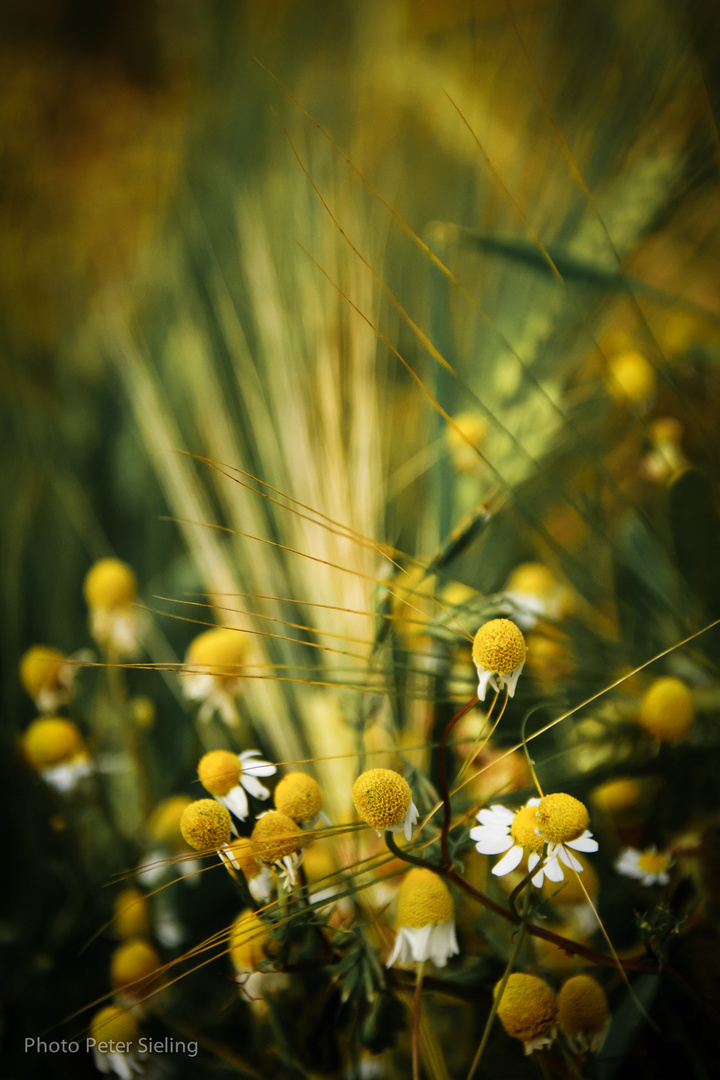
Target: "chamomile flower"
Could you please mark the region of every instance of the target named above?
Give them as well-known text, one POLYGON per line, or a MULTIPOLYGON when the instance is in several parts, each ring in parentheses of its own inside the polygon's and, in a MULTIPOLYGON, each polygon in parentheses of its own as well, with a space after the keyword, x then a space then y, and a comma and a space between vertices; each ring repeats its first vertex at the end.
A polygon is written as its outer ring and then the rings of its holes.
POLYGON ((188 884, 196 885, 199 881, 198 873, 203 868, 198 859, 176 858, 190 854, 192 850, 183 837, 181 830, 182 815, 192 802, 190 796, 176 795, 163 800, 155 807, 147 823, 147 830, 152 846, 143 859, 137 874, 138 878, 145 887, 152 888, 174 871, 183 876, 188 884))
POLYGON ((293 772, 285 775, 279 782, 274 790, 273 797, 276 809, 282 813, 286 814, 299 824, 314 824, 322 814, 323 799, 321 790, 315 778, 303 772, 293 772))
POLYGON ((91 764, 81 736, 75 724, 63 717, 47 716, 33 721, 22 737, 22 752, 29 765, 41 776, 43 780, 58 791, 65 793, 71 791, 79 781, 91 773, 91 764))
POLYGON ((359 815, 366 823, 375 828, 379 836, 386 831, 404 833, 407 842, 411 839, 413 826, 418 819, 418 811, 412 800, 411 790, 406 780, 395 771, 383 768, 375 768, 366 771, 357 778, 353 786, 352 793, 353 802, 359 815))
POLYGON ((67 658, 60 650, 44 645, 35 645, 26 651, 20 660, 19 671, 21 683, 34 702, 39 711, 46 713, 52 713, 61 706, 69 703, 73 696, 76 666, 67 662, 67 658))
POLYGON ((245 820, 249 813, 247 793, 261 801, 270 798, 270 791, 256 778, 273 776, 277 770, 275 765, 261 759, 254 760, 261 752, 257 750, 247 750, 238 755, 227 750, 213 750, 203 756, 198 765, 198 775, 201 782, 208 792, 241 820, 245 820))
POLYGON ((536 823, 538 834, 548 842, 548 860, 556 859, 578 872, 582 872, 582 865, 569 849, 587 853, 598 851, 598 844, 587 827, 589 823, 589 814, 583 803, 571 796, 563 793, 555 793, 543 797, 537 806, 536 823))
MULTIPOLYGON (((536 813, 540 799, 532 798, 516 813, 498 804, 480 810, 476 817, 480 824, 470 830, 470 837, 475 841, 478 852, 487 855, 503 854, 503 858, 493 867, 492 872, 495 876, 502 877, 518 868, 527 854, 528 872, 532 872, 541 860, 545 842, 536 830, 536 813)), ((545 877, 554 882, 563 881, 564 874, 556 858, 548 858, 532 879, 533 884, 538 888, 542 886, 545 877)))
MULTIPOLYGON (((531 1054, 534 1050, 550 1045, 554 1039, 557 1031, 558 1004, 555 993, 544 980, 534 975, 521 973, 512 973, 507 980, 497 1011, 498 1016, 506 1032, 523 1043, 525 1055, 531 1054)), ((500 984, 495 987, 495 996, 499 991, 500 984)))
POLYGON ((448 958, 458 953, 459 949, 456 936, 453 900, 445 882, 432 871, 421 868, 414 868, 409 871, 398 891, 397 910, 398 930, 393 951, 387 962, 387 966, 432 960, 437 967, 445 967, 448 958))
POLYGON ((610 1017, 608 1004, 604 989, 596 980, 587 975, 578 975, 570 978, 563 985, 557 997, 559 1022, 562 1029, 573 1049, 579 1052, 595 1052, 601 1049, 609 1027, 610 1017))
POLYGON ((147 899, 144 893, 132 887, 122 890, 115 900, 115 915, 113 926, 119 937, 123 938, 140 937, 148 933, 149 923, 147 899))
POLYGON ((236 976, 236 980, 242 987, 244 994, 256 1008, 262 1010, 265 996, 279 991, 288 985, 288 977, 284 973, 258 970, 260 964, 270 959, 277 950, 277 943, 271 938, 267 928, 261 919, 255 912, 245 911, 235 918, 230 931, 229 954, 236 976))
POLYGON ((89 1033, 93 1054, 94 1063, 99 1072, 106 1074, 112 1073, 124 1080, 133 1080, 133 1075, 142 1072, 135 1046, 138 1040, 139 1030, 138 1022, 132 1012, 118 1005, 108 1005, 96 1012, 90 1022, 89 1033))
POLYGON ((277 865, 284 869, 288 883, 293 886, 297 881, 297 871, 302 862, 304 845, 308 843, 308 838, 292 818, 278 811, 268 811, 258 816, 251 838, 256 860, 260 863, 268 866, 277 865))
POLYGON ((184 811, 180 823, 182 836, 191 847, 203 852, 215 850, 224 863, 230 858, 227 853, 234 828, 228 808, 213 799, 201 799, 190 803, 184 811))
POLYGON ((250 892, 256 903, 263 904, 267 903, 272 895, 273 886, 271 873, 267 866, 261 865, 256 861, 254 844, 248 837, 241 837, 230 843, 225 851, 227 868, 241 871, 246 880, 250 892))
POLYGON ((145 1010, 137 1008, 143 1005, 144 1001, 157 986, 162 962, 156 950, 142 937, 131 937, 118 946, 112 955, 110 965, 110 981, 121 1004, 136 1011, 136 1016, 145 1010))
POLYGON ((508 696, 513 697, 519 677, 524 667, 526 656, 526 647, 523 635, 517 625, 508 619, 501 618, 491 620, 483 625, 477 632, 473 641, 472 658, 477 670, 479 682, 477 694, 479 701, 484 701, 488 686, 497 692, 503 687, 507 687, 508 696))
POLYGON ((203 632, 190 642, 185 659, 186 670, 182 675, 183 692, 188 699, 202 703, 197 718, 203 722, 208 722, 216 711, 228 726, 236 726, 239 720, 234 702, 242 693, 242 670, 247 661, 248 649, 247 637, 242 631, 221 627, 215 627, 203 632))
POLYGON ((686 736, 694 723, 695 717, 694 703, 690 691, 684 682, 674 676, 665 676, 655 680, 641 699, 638 721, 641 726, 657 740, 671 742, 680 740, 686 736))
POLYGON ((555 578, 550 570, 541 563, 529 562, 518 565, 512 572, 502 594, 503 610, 513 615, 521 629, 531 629, 537 624, 538 620, 548 618, 554 620, 560 617, 567 605, 567 592, 555 578))
POLYGON ((121 656, 131 657, 137 654, 141 637, 141 620, 134 604, 137 588, 135 574, 127 564, 115 558, 105 558, 95 563, 86 576, 84 584, 84 595, 89 609, 90 631, 94 639, 100 646, 121 656))
POLYGON ((644 886, 661 885, 667 885, 670 879, 668 871, 673 864, 670 855, 658 852, 654 846, 642 851, 629 847, 624 849, 615 864, 615 869, 623 875, 640 880, 644 886))

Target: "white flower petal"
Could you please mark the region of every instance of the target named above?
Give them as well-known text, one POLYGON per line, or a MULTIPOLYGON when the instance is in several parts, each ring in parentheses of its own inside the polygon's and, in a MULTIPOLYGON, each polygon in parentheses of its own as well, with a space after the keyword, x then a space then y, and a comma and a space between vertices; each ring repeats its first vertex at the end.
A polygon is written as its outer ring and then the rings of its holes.
POLYGON ((583 872, 583 865, 575 858, 565 845, 559 845, 558 858, 568 866, 578 872, 583 872))
POLYGON ((476 816, 477 820, 482 824, 488 826, 506 826, 511 824, 515 816, 514 812, 503 806, 495 803, 488 808, 481 809, 476 816))
POLYGON ((548 859, 543 868, 545 876, 552 882, 557 883, 564 881, 564 872, 559 862, 557 857, 552 857, 548 859))
POLYGON ((585 852, 596 852, 599 846, 597 841, 592 838, 592 834, 587 830, 575 840, 567 842, 567 846, 575 850, 585 852))
POLYGON ((496 865, 492 870, 493 875, 498 876, 502 876, 514 870, 521 863, 524 852, 522 847, 516 845, 510 849, 507 853, 496 865))
POLYGON ((221 797, 217 797, 217 801, 223 805, 241 820, 245 820, 248 816, 249 810, 247 797, 241 786, 237 785, 226 795, 221 797))
POLYGON ((480 838, 476 843, 476 848, 480 854, 490 855, 501 854, 509 850, 514 846, 514 839, 508 835, 503 836, 487 835, 480 838))
POLYGON ((247 775, 244 771, 240 778, 240 783, 245 790, 251 795, 260 800, 265 800, 270 797, 270 792, 255 776, 247 775))
POLYGON ((250 773, 255 776, 259 776, 266 777, 274 775, 277 771, 277 766, 262 759, 255 761, 251 760, 261 753, 259 750, 251 750, 242 752, 239 756, 243 769, 243 773, 250 773))

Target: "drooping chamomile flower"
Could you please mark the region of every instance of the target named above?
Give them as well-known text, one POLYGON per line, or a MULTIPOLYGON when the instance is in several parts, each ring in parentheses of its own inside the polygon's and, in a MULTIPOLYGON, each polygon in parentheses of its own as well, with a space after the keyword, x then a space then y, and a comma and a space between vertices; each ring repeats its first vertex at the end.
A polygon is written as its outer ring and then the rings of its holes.
POLYGON ((420 868, 412 868, 398 889, 397 906, 397 934, 393 951, 387 962, 387 966, 432 960, 437 967, 445 967, 448 958, 458 953, 459 949, 456 936, 453 899, 445 882, 433 871, 420 868))
POLYGON ((646 692, 641 700, 638 719, 640 725, 657 740, 671 742, 683 739, 694 724, 695 712, 692 696, 684 682, 674 676, 664 676, 655 680, 646 692))
POLYGON ((236 975, 236 981, 242 985, 244 995, 257 1007, 262 1005, 266 995, 278 992, 286 987, 289 981, 287 975, 281 972, 258 971, 258 966, 264 961, 271 959, 277 950, 277 943, 271 938, 267 928, 259 916, 253 911, 244 911, 236 917, 231 927, 229 955, 236 975))
POLYGON ((247 750, 238 755, 229 751, 220 749, 208 752, 201 759, 198 765, 198 775, 201 782, 208 792, 241 820, 245 820, 249 813, 247 794, 264 801, 270 797, 270 791, 256 778, 273 776, 277 770, 275 765, 261 759, 254 760, 260 754, 260 750, 247 750))
POLYGON ((202 865, 196 858, 176 857, 189 855, 192 850, 183 837, 181 830, 182 815, 193 800, 187 795, 175 795, 161 801, 152 811, 147 824, 147 832, 152 846, 143 859, 137 873, 137 877, 145 887, 152 888, 173 872, 181 874, 188 884, 197 884, 202 865))
POLYGON ((538 562, 529 562, 518 565, 512 572, 502 593, 504 605, 502 609, 513 615, 521 629, 530 629, 536 625, 539 619, 559 619, 567 605, 568 599, 567 591, 555 578, 549 568, 538 562))
POLYGON ((34 702, 39 711, 50 713, 69 702, 73 698, 76 666, 67 662, 67 658, 61 651, 49 646, 35 645, 28 649, 20 659, 19 672, 21 683, 34 702))
POLYGON ((609 1007, 604 989, 596 980, 587 975, 578 975, 570 978, 563 985, 557 997, 559 1022, 563 1031, 574 1050, 581 1052, 595 1052, 601 1049, 607 1033, 610 1021, 609 1007))
POLYGON ((258 816, 251 838, 256 860, 260 863, 268 866, 277 865, 284 869, 288 883, 294 885, 297 881, 297 871, 302 862, 304 845, 308 843, 308 837, 291 817, 277 811, 268 811, 258 816))
POLYGON ((267 866, 259 864, 255 857, 255 848, 250 838, 240 837, 230 843, 225 850, 226 864, 229 872, 232 866, 235 870, 241 871, 246 880, 250 892, 256 903, 265 904, 271 899, 273 886, 271 873, 267 866))
POLYGON ((644 886, 661 885, 667 885, 670 879, 668 871, 673 864, 672 859, 668 854, 660 853, 654 846, 642 851, 629 847, 624 849, 615 863, 615 868, 620 874, 640 880, 644 886))
POLYGON ((248 642, 245 632, 231 628, 215 627, 201 633, 188 646, 185 661, 186 670, 182 675, 183 692, 188 699, 202 703, 197 718, 204 722, 209 721, 215 712, 231 727, 239 722, 234 702, 242 694, 242 681, 241 674, 248 657, 248 642))
POLYGON ((120 656, 131 657, 137 653, 141 636, 141 622, 138 611, 134 606, 137 588, 135 574, 127 564, 117 558, 104 558, 95 563, 87 573, 84 584, 84 596, 89 609, 90 631, 96 642, 105 649, 116 653, 120 656))
POLYGON ((234 828, 230 814, 225 806, 213 799, 201 799, 190 803, 183 812, 180 823, 181 833, 186 842, 196 850, 204 852, 215 850, 223 862, 228 859, 227 851, 234 828))
POLYGON ((375 828, 379 836, 386 831, 404 833, 407 842, 411 839, 413 826, 418 819, 418 811, 412 800, 411 790, 406 780, 395 771, 383 768, 375 768, 363 772, 355 781, 352 791, 352 797, 357 813, 366 823, 375 828))
POLYGON ((79 781, 91 773, 91 763, 79 731, 74 723, 62 717, 44 716, 32 722, 22 737, 22 752, 29 765, 50 785, 60 792, 70 792, 79 781))
MULTIPOLYGON (((511 1036, 523 1042, 525 1055, 531 1054, 534 1050, 550 1045, 556 1036, 558 1007, 555 993, 544 980, 534 975, 521 973, 512 973, 507 980, 497 1012, 499 1018, 506 1032, 511 1036)), ((500 986, 498 982, 494 992, 496 997, 500 986)))
POLYGON ((290 817, 299 824, 313 824, 322 812, 323 799, 319 785, 314 777, 302 772, 293 772, 285 775, 279 782, 274 790, 273 797, 276 809, 290 817))
POLYGON ((138 1060, 136 1045, 140 1030, 136 1019, 132 1012, 118 1005, 107 1005, 93 1015, 89 1028, 89 1036, 93 1053, 94 1064, 99 1071, 105 1074, 113 1073, 123 1080, 132 1080, 134 1074, 143 1072, 138 1060))
POLYGON ((519 677, 524 667, 526 656, 526 644, 522 633, 516 624, 506 618, 492 619, 483 625, 477 632, 473 641, 472 658, 477 670, 479 682, 477 694, 479 701, 484 701, 488 685, 498 693, 502 687, 507 687, 508 696, 513 697, 519 677))
POLYGON ((162 962, 157 952, 151 944, 141 937, 132 937, 120 944, 111 956, 110 969, 110 980, 119 1001, 125 1006, 136 1010, 136 1015, 143 1015, 145 1000, 158 986, 162 962))
POLYGON ((598 844, 587 827, 589 823, 589 814, 583 803, 571 796, 563 793, 555 793, 543 797, 538 804, 536 814, 536 828, 541 837, 548 842, 548 860, 556 858, 579 873, 583 870, 582 865, 569 849, 587 853, 598 851, 598 844))
MULTIPOLYGON (((528 860, 528 872, 532 872, 541 860, 545 842, 536 830, 536 812, 540 799, 532 798, 516 813, 498 804, 480 810, 477 815, 479 825, 470 830, 470 838, 475 841, 478 852, 487 855, 504 854, 503 858, 493 867, 492 872, 495 876, 502 877, 518 868, 527 854, 528 860)), ((531 881, 537 888, 541 887, 545 877, 554 882, 562 881, 564 875, 556 857, 547 860, 531 881)))

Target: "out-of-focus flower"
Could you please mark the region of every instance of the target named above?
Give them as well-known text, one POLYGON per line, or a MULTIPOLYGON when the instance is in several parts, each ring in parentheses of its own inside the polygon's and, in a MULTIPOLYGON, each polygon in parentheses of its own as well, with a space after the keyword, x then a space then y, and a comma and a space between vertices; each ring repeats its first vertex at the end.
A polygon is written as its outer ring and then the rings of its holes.
POLYGON ((518 626, 508 619, 494 619, 484 624, 477 632, 473 641, 472 658, 477 670, 479 682, 477 694, 479 700, 484 701, 488 686, 497 692, 505 686, 510 697, 514 696, 517 682, 525 664, 526 648, 524 637, 518 626))
POLYGON ((33 721, 22 737, 22 749, 24 757, 46 782, 60 792, 70 792, 79 781, 91 773, 91 764, 80 733, 74 723, 62 717, 48 716, 33 721))
POLYGON ((549 568, 538 562, 529 562, 518 565, 512 572, 502 593, 503 610, 512 615, 521 629, 532 629, 540 619, 558 620, 567 611, 569 604, 569 592, 555 578, 549 568))
POLYGON ((19 671, 21 683, 34 702, 39 711, 50 713, 62 706, 68 704, 74 694, 74 681, 77 667, 67 662, 66 656, 59 650, 46 645, 35 645, 26 651, 20 660, 19 671))
POLYGON ((149 927, 148 908, 146 896, 136 888, 131 887, 124 889, 115 899, 115 917, 113 925, 118 935, 123 938, 141 937, 147 934, 149 927))
POLYGON ((138 611, 134 606, 137 589, 135 574, 127 564, 115 558, 105 558, 95 563, 87 573, 84 584, 84 594, 89 610, 91 635, 101 647, 122 657, 131 657, 137 654, 141 637, 141 622, 138 611))
POLYGON ((256 1012, 265 1013, 264 1000, 266 996, 277 993, 288 985, 288 976, 281 972, 258 971, 258 965, 272 958, 278 944, 271 938, 267 928, 258 915, 251 911, 246 911, 237 916, 232 925, 230 932, 230 947, 229 952, 238 983, 242 985, 244 995, 248 998, 256 1012))
POLYGON ((273 889, 272 876, 267 866, 262 866, 256 861, 254 845, 248 837, 240 837, 229 844, 225 851, 227 868, 231 867, 242 872, 245 878, 251 894, 256 903, 263 904, 267 903, 271 898, 273 889))
POLYGON ((230 727, 239 723, 234 701, 242 694, 242 671, 247 661, 249 649, 246 635, 242 631, 229 628, 217 627, 201 633, 189 645, 185 659, 186 671, 181 675, 183 691, 187 698, 201 703, 198 720, 208 722, 216 711, 230 727))
POLYGON ((358 814, 366 823, 375 828, 379 835, 386 831, 405 833, 406 840, 410 841, 412 834, 412 827, 417 820, 418 812, 412 800, 411 790, 406 780, 395 771, 381 768, 364 771, 355 781, 352 791, 352 798, 358 814))
POLYGON ((434 872, 420 868, 412 868, 402 883, 398 892, 397 911, 397 934, 393 951, 387 962, 387 966, 432 960, 437 967, 445 967, 448 958, 458 953, 459 949, 456 936, 453 900, 445 882, 434 872))
POLYGON ((199 880, 198 873, 202 868, 201 864, 196 858, 178 857, 189 855, 192 850, 183 837, 181 830, 181 822, 183 814, 192 801, 189 796, 177 795, 163 800, 155 807, 147 823, 147 831, 151 846, 138 869, 137 877, 145 887, 152 888, 174 871, 182 875, 188 884, 197 884, 199 880))
POLYGON ((596 1052, 602 1048, 610 1022, 610 1017, 607 999, 603 988, 596 980, 587 975, 578 975, 570 978, 563 985, 557 997, 559 1021, 561 1028, 574 1050, 581 1052, 596 1052))
POLYGON ((654 846, 642 851, 629 847, 624 849, 615 864, 615 868, 620 874, 640 880, 644 886, 661 885, 667 885, 670 879, 667 871, 673 866, 672 856, 658 852, 654 846))
POLYGON ((469 473, 481 471, 484 465, 483 459, 477 451, 482 449, 487 437, 487 425, 483 417, 475 413, 469 412, 463 412, 455 415, 446 429, 446 437, 450 450, 453 467, 459 472, 469 473))
POLYGON ((256 750, 247 750, 238 755, 226 750, 213 750, 203 756, 198 765, 198 775, 202 784, 208 792, 241 820, 245 820, 249 813, 247 793, 260 800, 267 800, 270 796, 270 791, 256 778, 273 776, 277 770, 275 765, 261 759, 255 760, 261 751, 256 750))
MULTIPOLYGON (((507 980, 497 1011, 498 1016, 508 1034, 523 1042, 525 1055, 531 1054, 534 1050, 550 1045, 554 1039, 557 1031, 557 1021, 558 1009, 556 995, 546 981, 532 974, 512 973, 507 980)), ((499 993, 500 982, 495 989, 495 996, 499 993)))
MULTIPOLYGON (((110 980, 120 1002, 126 1007, 135 1009, 139 1006, 143 1006, 146 998, 158 987, 162 963, 158 953, 149 942, 140 937, 132 937, 122 943, 112 954, 110 966, 110 980)), ((140 1008, 139 1015, 144 1011, 140 1008)))
POLYGON ((607 386, 614 399, 619 402, 627 402, 637 406, 646 406, 655 394, 656 386, 656 375, 654 369, 644 355, 634 349, 614 354, 608 362, 607 386))
POLYGON ((659 741, 678 741, 684 738, 694 724, 695 712, 692 696, 685 683, 673 676, 664 676, 655 680, 641 699, 638 722, 647 732, 659 741))
POLYGON ((133 1075, 142 1072, 135 1045, 138 1041, 139 1029, 137 1020, 131 1011, 118 1005, 108 1005, 96 1012, 90 1021, 89 1034, 95 1067, 104 1074, 114 1073, 123 1080, 133 1080, 133 1075))

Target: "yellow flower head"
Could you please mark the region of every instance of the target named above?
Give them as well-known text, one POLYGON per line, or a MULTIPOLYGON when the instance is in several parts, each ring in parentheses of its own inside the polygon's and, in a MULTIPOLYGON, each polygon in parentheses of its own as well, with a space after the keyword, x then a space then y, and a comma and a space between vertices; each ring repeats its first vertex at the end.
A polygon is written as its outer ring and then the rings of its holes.
POLYGON ((242 773, 242 765, 238 755, 226 750, 215 750, 207 753, 202 757, 198 765, 198 775, 202 784, 209 793, 216 797, 224 797, 238 784, 242 773))
POLYGON ((129 1010, 117 1005, 108 1005, 97 1011, 92 1018, 89 1027, 89 1036, 97 1042, 128 1043, 135 1042, 139 1035, 139 1025, 133 1013, 129 1010))
POLYGON ((653 395, 656 388, 656 377, 654 369, 647 359, 639 352, 632 350, 616 354, 609 360, 608 387, 616 401, 626 401, 636 404, 646 403, 653 395))
POLYGON ((27 760, 34 769, 39 770, 69 761, 84 753, 84 745, 77 727, 69 720, 59 717, 50 716, 40 718, 32 722, 22 737, 22 749, 27 760))
POLYGON ((293 819, 277 811, 269 811, 257 819, 251 838, 254 848, 256 861, 270 865, 281 861, 284 857, 293 855, 302 848, 308 839, 293 819))
POLYGON ((192 799, 185 795, 176 795, 161 801, 154 809, 148 821, 147 828, 149 835, 154 842, 171 846, 178 845, 182 838, 181 829, 181 823, 184 812, 192 804, 192 799))
MULTIPOLYGON (((542 979, 533 975, 521 973, 512 973, 508 979, 498 1008, 497 1014, 507 1033, 525 1043, 527 1054, 533 1049, 551 1042, 554 1036, 557 1017, 557 998, 551 987, 542 979)), ((500 984, 495 989, 496 996, 500 984)))
POLYGON ((412 797, 410 788, 406 780, 393 770, 381 768, 376 768, 365 771, 357 778, 352 788, 352 796, 355 807, 359 815, 365 822, 378 830, 387 830, 401 821, 411 805, 412 797))
POLYGON ((638 719, 641 726, 650 734, 660 741, 673 741, 682 739, 687 735, 694 722, 695 712, 691 693, 685 684, 678 678, 667 676, 656 679, 642 698, 638 719))
POLYGON ((241 870, 247 880, 260 873, 261 869, 255 857, 255 848, 251 839, 246 837, 241 837, 232 841, 226 850, 227 857, 232 862, 241 870))
POLYGON ((487 438, 487 425, 483 417, 475 413, 469 412, 462 412, 453 417, 453 423, 448 425, 446 429, 446 438, 451 451, 452 462, 455 469, 459 472, 475 472, 482 467, 483 461, 474 448, 481 449, 487 438))
POLYGON ((279 782, 274 792, 274 802, 278 811, 285 814, 300 823, 311 821, 321 811, 323 802, 320 788, 316 780, 310 775, 300 772, 292 772, 284 776, 279 782))
POLYGON ((220 678, 236 678, 247 660, 248 650, 248 639, 244 632, 228 628, 216 627, 203 632, 191 641, 186 654, 186 665, 201 668, 207 673, 220 678))
POLYGON ((134 601, 136 594, 136 579, 132 570, 126 563, 114 558, 105 558, 95 563, 87 573, 84 584, 84 596, 89 608, 108 611, 128 606, 134 601))
POLYGON ((123 938, 139 937, 147 933, 149 928, 148 906, 145 895, 135 888, 130 887, 123 890, 117 897, 115 901, 115 915, 114 926, 119 936, 123 938))
POLYGON ((609 1020, 609 1011, 607 999, 603 988, 596 980, 587 975, 578 975, 570 978, 563 985, 558 995, 558 1009, 560 1025, 567 1036, 580 1042, 583 1048, 596 1049, 595 1039, 604 1033, 609 1020))
POLYGON ((236 970, 240 972, 254 971, 261 962, 267 958, 267 954, 272 951, 275 944, 272 940, 265 925, 256 913, 252 911, 245 911, 236 917, 232 925, 230 933, 230 958, 236 970))
POLYGON ((421 868, 412 868, 399 887, 397 905, 397 921, 400 926, 419 928, 444 923, 454 917, 454 905, 450 892, 441 877, 432 871, 421 868))
POLYGON ((61 686, 60 674, 66 662, 66 658, 62 652, 49 646, 37 645, 27 650, 21 658, 19 669, 20 679, 24 688, 34 700, 46 689, 53 691, 61 686))
POLYGON ((537 827, 542 837, 550 843, 561 844, 576 840, 583 834, 589 823, 589 813, 580 801, 569 795, 560 792, 543 797, 538 805, 536 819, 537 827))
POLYGON ((231 835, 231 817, 226 807, 212 799, 202 799, 190 803, 183 812, 180 824, 181 833, 188 844, 197 850, 203 851, 222 848, 229 842, 231 835))
POLYGON ((537 807, 533 805, 526 805, 517 811, 510 826, 510 834, 513 840, 527 852, 539 853, 543 850, 545 842, 541 836, 536 832, 536 823, 537 807))
POLYGON ((112 954, 110 968, 110 980, 115 990, 121 990, 130 997, 139 998, 144 997, 151 985, 158 977, 161 960, 155 949, 144 939, 136 937, 123 942, 112 954))
POLYGON ((594 789, 592 793, 592 800, 598 808, 608 813, 622 815, 637 807, 641 796, 641 785, 637 780, 630 778, 620 778, 606 782, 594 789))
POLYGON ((473 644, 472 657, 479 676, 478 698, 484 701, 488 685, 498 692, 503 685, 507 686, 509 696, 513 696, 519 676, 525 663, 526 653, 525 639, 519 627, 509 619, 499 618, 485 623, 476 633, 473 644))

